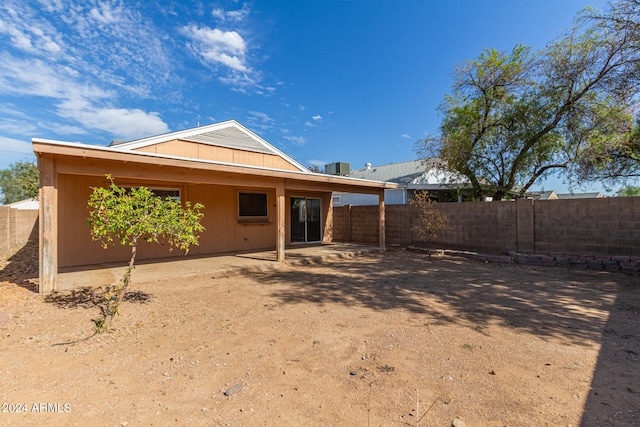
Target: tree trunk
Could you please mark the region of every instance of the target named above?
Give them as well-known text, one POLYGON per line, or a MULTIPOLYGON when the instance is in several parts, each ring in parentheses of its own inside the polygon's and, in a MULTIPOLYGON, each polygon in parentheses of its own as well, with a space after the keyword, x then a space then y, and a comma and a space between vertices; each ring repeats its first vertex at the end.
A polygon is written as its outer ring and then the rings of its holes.
POLYGON ((132 243, 132 251, 130 260, 128 266, 122 279, 122 288, 116 288, 116 293, 109 298, 103 323, 99 328, 99 332, 108 331, 113 318, 118 312, 121 303, 128 289, 131 280, 131 276, 135 261, 137 250, 137 240, 134 236, 132 243))
POLYGON ((505 191, 501 189, 497 189, 499 190, 496 190, 493 196, 493 201, 501 201, 503 200, 505 195, 505 191))

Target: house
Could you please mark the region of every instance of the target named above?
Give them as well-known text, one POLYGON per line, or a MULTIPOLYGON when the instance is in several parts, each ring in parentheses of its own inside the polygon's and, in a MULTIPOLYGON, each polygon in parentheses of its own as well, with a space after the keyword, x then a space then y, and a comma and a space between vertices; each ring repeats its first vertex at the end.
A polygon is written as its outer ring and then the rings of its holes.
POLYGON ((598 192, 588 192, 586 193, 561 193, 557 195, 559 200, 560 199, 575 199, 596 198, 603 198, 605 197, 602 193, 598 192))
POLYGON ((547 190, 549 191, 532 191, 527 193, 527 198, 529 198, 539 200, 556 200, 559 198, 557 193, 556 192, 552 190, 547 190))
POLYGON ((38 210, 39 208, 39 203, 37 199, 25 199, 20 201, 19 201, 6 205, 13 209, 22 210, 38 210))
MULTIPOLYGON (((332 192, 363 193, 380 196, 380 247, 384 248, 384 191, 398 186, 391 183, 314 173, 236 121, 232 120, 186 130, 105 146, 56 141, 34 138, 32 142, 40 173, 40 293, 47 293, 56 289, 56 276, 60 268, 88 266, 112 262, 126 261, 129 257, 129 247, 114 246, 105 251, 90 238, 87 203, 93 187, 109 185, 105 175, 110 173, 117 185, 126 187, 145 186, 160 194, 178 198, 184 202, 201 203, 205 206, 203 224, 206 230, 201 236, 199 246, 191 248, 189 256, 198 256, 252 250, 276 250, 277 261, 284 261, 286 246, 330 242, 332 238, 332 192)), ((138 252, 140 259, 158 259, 183 255, 178 251, 170 252, 168 247, 143 242, 138 252)))
POLYGON ((602 198, 606 197, 600 192, 576 193, 557 193, 552 190, 548 191, 535 191, 527 193, 529 198, 540 200, 576 199, 595 198, 602 198))
MULTIPOLYGON (((325 166, 325 174, 335 170, 344 171, 343 176, 361 179, 390 182, 398 184, 398 188, 385 190, 385 204, 408 204, 416 191, 428 191, 431 197, 441 202, 461 201, 466 198, 471 186, 467 178, 459 174, 447 171, 438 159, 430 159, 426 160, 415 160, 378 166, 373 166, 367 162, 364 169, 350 170, 347 163, 336 163, 325 166)), ((359 205, 374 205, 378 203, 377 195, 365 194, 334 193, 334 206, 359 205)))

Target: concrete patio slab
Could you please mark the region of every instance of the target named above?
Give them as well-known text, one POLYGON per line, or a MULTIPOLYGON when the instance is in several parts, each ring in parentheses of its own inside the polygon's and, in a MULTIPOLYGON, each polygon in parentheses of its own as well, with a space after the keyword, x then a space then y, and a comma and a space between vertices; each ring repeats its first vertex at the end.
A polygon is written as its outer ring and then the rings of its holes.
MULTIPOLYGON (((202 257, 170 258, 148 262, 142 261, 136 264, 132 279, 137 283, 143 283, 157 280, 189 278, 196 277, 223 277, 277 268, 276 251, 223 254, 221 255, 202 257)), ((61 291, 75 289, 83 287, 98 287, 116 284, 124 275, 126 268, 126 263, 111 263, 74 268, 64 268, 59 271, 57 277, 57 290, 61 291)), ((285 264, 294 264, 319 263, 333 259, 350 258, 366 253, 379 251, 379 247, 342 243, 331 243, 322 245, 290 247, 286 250, 285 259, 285 264)))

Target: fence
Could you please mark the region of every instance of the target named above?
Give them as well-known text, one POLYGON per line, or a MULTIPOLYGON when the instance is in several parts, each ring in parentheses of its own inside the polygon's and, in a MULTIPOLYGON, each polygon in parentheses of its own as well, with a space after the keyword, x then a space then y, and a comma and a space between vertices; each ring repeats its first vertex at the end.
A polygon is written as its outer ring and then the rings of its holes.
MULTIPOLYGON (((435 206, 448 218, 448 229, 442 232, 432 243, 441 247, 497 253, 513 252, 536 254, 574 254, 596 256, 617 256, 640 257, 640 197, 622 197, 618 198, 554 200, 526 200, 480 203, 442 203, 435 206)), ((344 206, 334 208, 334 240, 376 244, 378 240, 378 206, 344 206)), ((385 208, 386 244, 415 245, 424 244, 412 229, 418 222, 419 209, 411 205, 390 205, 385 208)))
POLYGON ((23 210, 12 208, 8 206, 0 206, 0 253, 6 252, 24 246, 30 240, 38 241, 38 210, 23 210))

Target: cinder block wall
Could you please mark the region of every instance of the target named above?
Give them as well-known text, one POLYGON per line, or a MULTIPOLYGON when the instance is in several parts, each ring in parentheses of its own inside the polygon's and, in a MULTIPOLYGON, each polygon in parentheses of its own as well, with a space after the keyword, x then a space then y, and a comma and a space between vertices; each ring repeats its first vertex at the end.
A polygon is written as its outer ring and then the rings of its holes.
POLYGON ((24 246, 30 240, 38 240, 38 210, 23 210, 13 209, 8 206, 0 206, 0 252, 4 252, 24 246))
POLYGON ((535 202, 534 207, 535 253, 576 253, 596 255, 617 255, 640 256, 640 197, 621 197, 619 198, 568 200, 558 200, 559 204, 555 204, 553 200, 535 202))
POLYGON ((415 222, 414 218, 415 210, 409 209, 410 205, 387 205, 385 208, 385 236, 387 244, 393 244, 408 245, 412 244, 412 228, 415 222))
MULTIPOLYGON (((433 243, 437 245, 460 249, 477 250, 499 253, 511 250, 517 250, 517 230, 516 203, 510 202, 482 203, 467 202, 463 203, 443 203, 437 205, 438 210, 447 217, 447 229, 440 233, 433 243)), ((414 224, 418 224, 419 210, 414 207, 413 212, 414 224)), ((419 241, 415 230, 412 235, 412 243, 424 243, 419 241)))
POLYGON ((343 206, 339 207, 334 207, 334 219, 333 240, 336 241, 375 244, 379 243, 378 217, 379 219, 378 206, 343 206))
MULTIPOLYGON (((523 253, 560 253, 567 254, 640 256, 640 197, 537 201, 521 199, 515 202, 461 203, 443 203, 435 206, 448 218, 449 228, 441 233, 433 244, 443 247, 500 253, 515 251, 523 253)), ((378 215, 377 206, 334 207, 334 227, 341 231, 333 236, 336 241, 376 243, 378 234, 377 221, 378 215)), ((410 205, 388 205, 385 212, 387 244, 423 244, 412 227, 418 224, 418 209, 410 205)))

